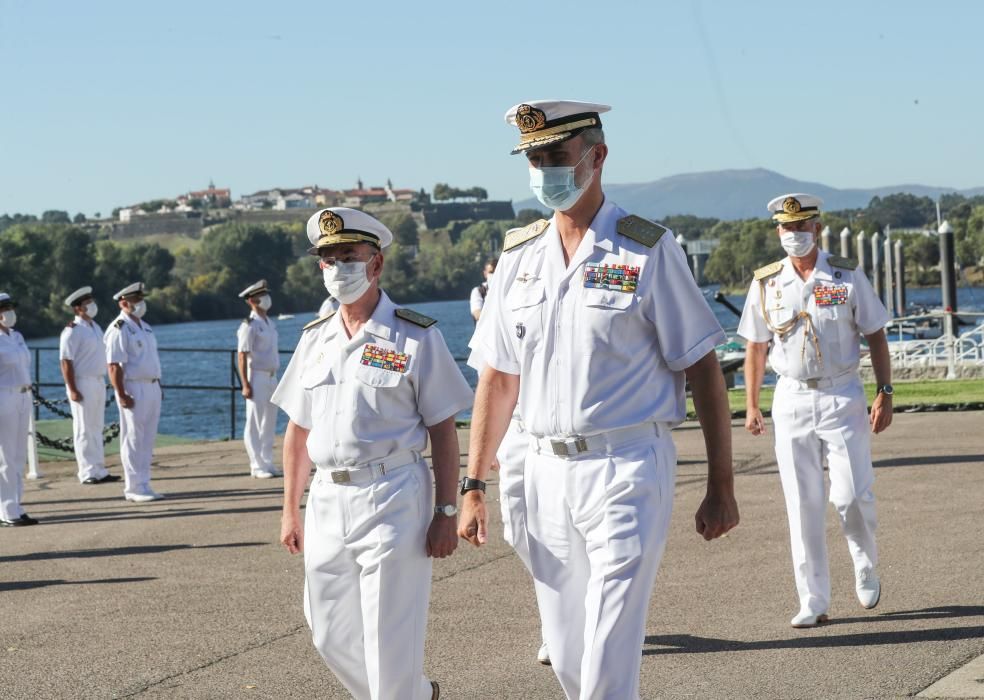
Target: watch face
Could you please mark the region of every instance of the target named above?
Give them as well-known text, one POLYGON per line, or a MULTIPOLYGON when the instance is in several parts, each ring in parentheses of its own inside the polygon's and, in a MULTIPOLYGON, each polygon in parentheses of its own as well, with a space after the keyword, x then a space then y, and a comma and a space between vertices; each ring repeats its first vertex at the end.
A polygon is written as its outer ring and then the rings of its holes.
POLYGON ((888 395, 893 395, 894 391, 894 389, 892 385, 884 385, 882 388, 882 392, 888 395))
POLYGON ((454 516, 457 512, 457 506, 448 504, 443 506, 436 506, 435 511, 445 516, 449 517, 454 516))

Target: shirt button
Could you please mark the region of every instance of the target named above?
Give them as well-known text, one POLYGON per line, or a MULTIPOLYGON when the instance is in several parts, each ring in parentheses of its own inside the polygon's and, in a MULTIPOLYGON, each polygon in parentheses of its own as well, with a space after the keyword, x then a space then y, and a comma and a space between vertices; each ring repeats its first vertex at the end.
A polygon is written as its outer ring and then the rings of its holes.
POLYGON ((340 446, 340 442, 339 441, 335 441, 334 444, 335 447, 339 447, 340 446))

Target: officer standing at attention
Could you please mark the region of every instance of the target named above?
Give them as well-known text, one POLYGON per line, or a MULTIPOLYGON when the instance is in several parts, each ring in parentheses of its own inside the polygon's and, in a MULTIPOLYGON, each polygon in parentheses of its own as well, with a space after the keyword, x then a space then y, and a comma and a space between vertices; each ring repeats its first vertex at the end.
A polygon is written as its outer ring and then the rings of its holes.
POLYGON ((892 419, 891 363, 884 328, 890 317, 857 262, 818 250, 821 199, 807 194, 790 194, 775 198, 767 204, 788 257, 755 271, 737 332, 748 341, 744 369, 747 392, 746 428, 756 436, 767 432, 758 401, 769 343, 774 343, 768 359, 778 378, 773 401, 772 417, 776 435, 775 450, 787 509, 794 574, 801 609, 790 622, 794 628, 813 627, 828 620, 830 586, 825 530, 825 497, 823 461, 826 457, 830 479, 830 499, 836 510, 854 563, 857 595, 864 609, 875 608, 882 592, 877 571, 876 527, 870 435, 887 429, 892 419), (866 338, 878 388, 869 419, 863 386, 858 373, 861 335, 866 338))
POLYGON ((110 381, 115 391, 120 417, 120 452, 125 481, 124 496, 127 501, 143 503, 160 499, 164 496, 157 493, 150 487, 152 454, 160 416, 162 395, 160 383, 161 371, 156 339, 150 326, 142 320, 147 308, 144 298, 144 284, 136 282, 117 292, 113 298, 119 302, 120 314, 108 328, 104 337, 110 381))
POLYGON ((73 443, 78 469, 78 478, 81 484, 88 485, 118 481, 120 477, 109 473, 105 466, 103 434, 106 389, 105 380, 106 374, 105 349, 102 329, 94 320, 98 310, 90 285, 73 291, 65 300, 66 305, 74 310, 76 316, 61 333, 59 345, 60 366, 65 383, 73 420, 73 443))
POLYGON ((378 286, 384 263, 383 251, 393 240, 392 232, 369 214, 346 208, 328 208, 315 213, 306 225, 312 253, 320 256, 326 289, 342 304, 338 312, 308 324, 272 400, 290 416, 284 443, 284 501, 281 541, 291 553, 305 552, 305 611, 315 646, 331 670, 357 700, 425 700, 439 697, 439 686, 423 675, 423 659, 433 557, 446 557, 455 550, 456 480, 460 465, 454 416, 472 405, 472 392, 457 367, 433 319, 395 305, 378 286), (313 465, 317 468, 308 499, 303 531, 299 506, 313 465), (434 479, 421 455, 430 436, 434 479))
POLYGON ((470 312, 476 324, 480 317, 488 292, 488 288, 494 274, 497 261, 496 259, 489 259, 484 265, 483 270, 484 282, 472 289, 470 296, 470 312))
POLYGON ((520 104, 507 111, 506 122, 519 127, 520 143, 513 152, 527 155, 531 186, 539 201, 556 212, 550 221, 540 220, 507 238, 486 303, 476 347, 487 366, 480 377, 475 404, 459 534, 477 546, 488 540, 484 481, 517 402, 530 440, 525 473, 528 539, 537 599, 553 668, 567 698, 637 698, 648 604, 667 535, 673 498, 676 457, 669 430, 686 418, 684 384, 688 378, 704 433, 709 465, 706 495, 696 514, 696 529, 707 541, 725 533, 739 522, 733 490, 729 412, 724 381, 714 350, 725 336, 694 281, 681 248, 665 228, 625 212, 603 196, 600 179, 607 153, 600 117, 608 106, 574 101, 539 101, 520 104))
POLYGON ((14 329, 17 318, 14 301, 8 293, 0 291, 0 527, 20 527, 38 524, 38 520, 27 515, 20 504, 23 493, 23 473, 27 458, 30 412, 33 408, 30 373, 31 356, 22 335, 14 329))
POLYGON ((278 333, 274 321, 267 315, 272 303, 266 280, 260 280, 240 292, 239 297, 245 299, 251 310, 249 315, 237 329, 238 368, 242 387, 242 394, 246 400, 246 417, 244 433, 244 444, 250 463, 250 473, 253 478, 267 479, 282 475, 273 464, 273 446, 277 416, 277 409, 271 400, 277 381, 276 376, 280 361, 278 333))

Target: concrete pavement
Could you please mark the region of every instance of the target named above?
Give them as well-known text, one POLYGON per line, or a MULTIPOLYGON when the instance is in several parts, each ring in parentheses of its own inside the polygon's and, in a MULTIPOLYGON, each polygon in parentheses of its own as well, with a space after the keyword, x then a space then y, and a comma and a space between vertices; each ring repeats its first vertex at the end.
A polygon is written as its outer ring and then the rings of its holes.
MULTIPOLYGON (((74 480, 70 463, 46 463, 44 481, 26 483, 27 512, 42 519, 40 527, 0 530, 0 698, 346 698, 312 647, 301 610, 302 562, 277 546, 281 481, 251 481, 241 442, 186 445, 161 449, 155 457, 154 488, 170 496, 166 501, 140 506, 123 502, 120 484, 82 487, 74 480)), ((796 610, 783 503, 770 437, 754 439, 735 423, 736 487, 742 514, 741 526, 724 539, 707 544, 693 532, 693 514, 702 496, 704 453, 699 427, 688 422, 674 433, 680 455, 673 526, 649 612, 642 670, 643 698, 901 698, 915 695, 984 652, 984 412, 899 415, 888 433, 875 439, 883 598, 876 610, 863 611, 854 597, 850 558, 831 511, 827 518, 834 591, 830 625, 814 630, 792 630, 787 623, 796 610)), ((539 634, 532 583, 501 538, 496 488, 489 488, 494 505, 493 542, 479 551, 463 543, 452 558, 436 562, 428 636, 426 671, 442 684, 442 698, 561 698, 552 670, 535 663, 539 634)))

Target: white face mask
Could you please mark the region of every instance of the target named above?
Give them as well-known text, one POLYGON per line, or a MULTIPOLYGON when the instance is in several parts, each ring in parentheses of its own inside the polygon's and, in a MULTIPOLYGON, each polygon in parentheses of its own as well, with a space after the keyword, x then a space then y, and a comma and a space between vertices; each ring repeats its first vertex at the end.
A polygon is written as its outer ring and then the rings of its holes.
POLYGON ((272 298, 268 295, 264 295, 258 300, 257 305, 261 310, 265 311, 269 310, 272 305, 272 298))
POLYGON ((812 251, 816 244, 815 235, 812 231, 784 231, 780 237, 781 245, 788 255, 795 257, 805 257, 812 251))
POLYGON ((485 280, 486 284, 486 286, 490 286, 494 275, 494 273, 488 273, 485 280))
POLYGON ((557 211, 566 211, 575 205, 595 176, 593 168, 587 181, 578 186, 576 182, 576 169, 594 149, 590 147, 574 166, 530 168, 530 187, 537 198, 545 207, 557 211))
POLYGON ((342 304, 351 304, 360 298, 369 288, 371 283, 367 276, 367 262, 337 262, 332 266, 324 267, 323 272, 324 285, 329 294, 342 304))
POLYGON ((98 312, 98 307, 97 303, 93 301, 87 304, 84 309, 85 314, 91 319, 95 318, 98 312))
POLYGON ((15 310, 10 309, 0 313, 0 322, 7 328, 12 328, 16 325, 17 317, 15 310))
POLYGON ((131 306, 131 313, 139 319, 145 315, 147 308, 146 302, 142 300, 131 306))

